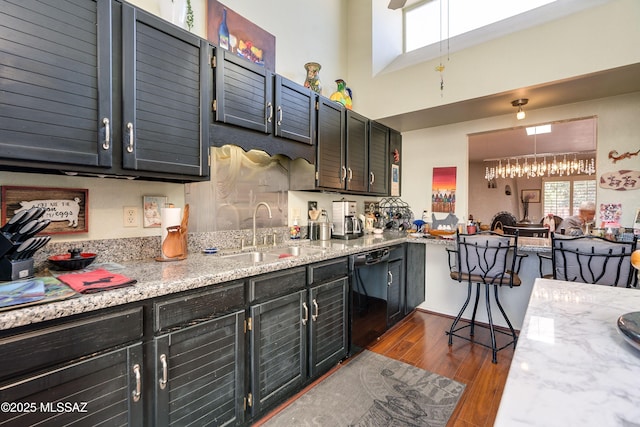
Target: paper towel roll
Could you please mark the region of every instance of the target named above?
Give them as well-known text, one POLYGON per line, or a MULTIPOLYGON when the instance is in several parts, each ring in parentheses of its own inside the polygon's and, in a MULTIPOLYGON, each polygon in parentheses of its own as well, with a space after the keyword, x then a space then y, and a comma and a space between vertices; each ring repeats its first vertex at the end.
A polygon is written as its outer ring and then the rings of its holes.
POLYGON ((168 234, 167 228, 172 226, 181 225, 181 208, 161 208, 161 228, 162 232, 161 239, 161 248, 168 234))

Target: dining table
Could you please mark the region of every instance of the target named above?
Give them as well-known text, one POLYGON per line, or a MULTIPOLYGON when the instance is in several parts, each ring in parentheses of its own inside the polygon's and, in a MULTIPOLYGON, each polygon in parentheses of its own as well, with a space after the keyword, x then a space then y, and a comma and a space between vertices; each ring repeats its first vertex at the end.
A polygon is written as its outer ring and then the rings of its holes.
POLYGON ((640 310, 640 289, 614 287, 538 278, 534 284, 494 426, 499 427, 538 426, 545 427, 588 426, 640 426, 640 349, 625 338, 618 328, 619 317, 635 317, 640 310))

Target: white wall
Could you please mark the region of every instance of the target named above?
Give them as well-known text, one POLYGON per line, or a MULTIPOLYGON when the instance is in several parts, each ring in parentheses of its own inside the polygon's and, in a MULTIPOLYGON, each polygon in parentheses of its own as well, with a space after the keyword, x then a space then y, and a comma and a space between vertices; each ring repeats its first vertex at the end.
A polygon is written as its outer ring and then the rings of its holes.
MULTIPOLYGON (((542 25, 524 30, 451 54, 448 60, 444 51, 444 90, 440 92, 440 75, 434 68, 440 62, 438 58, 396 71, 378 74, 372 67, 371 57, 380 49, 397 50, 397 40, 376 38, 377 45, 371 43, 372 26, 395 25, 400 10, 393 12, 385 10, 389 0, 349 0, 348 81, 355 93, 354 109, 371 118, 380 118, 513 90, 640 62, 640 50, 637 45, 640 38, 640 2, 636 0, 615 0, 542 25)), ((534 99, 530 99, 527 112, 536 108, 534 99)))
MULTIPOLYGON (((511 115, 501 116, 403 133, 403 145, 402 198, 416 211, 429 207, 433 167, 454 166, 458 168, 457 180, 458 184, 456 214, 460 218, 468 216, 468 168, 467 164, 468 134, 506 128, 514 126, 516 119, 511 115)), ((529 110, 526 119, 518 124, 526 126, 553 121, 592 116, 597 116, 597 148, 596 167, 598 176, 608 172, 622 170, 640 170, 640 157, 636 156, 614 163, 607 157, 610 151, 615 149, 618 153, 635 152, 640 148, 637 135, 640 135, 640 92, 540 110, 529 110)), ((598 187, 597 192, 597 203, 623 203, 622 226, 632 227, 635 210, 640 207, 640 190, 626 191, 615 191, 598 187)), ((476 178, 484 181, 483 175, 476 178)))

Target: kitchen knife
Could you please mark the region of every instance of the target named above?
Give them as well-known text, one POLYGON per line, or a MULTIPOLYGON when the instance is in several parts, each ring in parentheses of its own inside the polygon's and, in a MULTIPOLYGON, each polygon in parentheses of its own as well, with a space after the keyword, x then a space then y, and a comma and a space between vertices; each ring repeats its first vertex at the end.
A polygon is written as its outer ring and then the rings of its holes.
POLYGON ((21 259, 23 254, 27 249, 29 247, 33 245, 34 245, 36 238, 30 238, 21 243, 14 252, 7 256, 12 260, 16 260, 21 259))
POLYGON ((50 224, 51 220, 49 219, 39 219, 38 222, 34 228, 30 231, 30 236, 28 237, 34 236, 43 230, 50 224))
POLYGON ((17 228, 21 222, 22 218, 26 215, 27 215, 28 211, 24 210, 26 211, 21 211, 15 214, 14 215, 14 216, 9 219, 9 221, 0 228, 0 232, 7 233, 9 233, 13 232, 14 228, 17 228))
POLYGON ((14 243, 20 243, 27 239, 27 238, 31 236, 31 232, 38 224, 38 220, 31 220, 20 228, 19 231, 12 236, 11 239, 14 243))
POLYGON ((38 239, 36 242, 25 251, 23 256, 22 259, 27 259, 33 256, 37 250, 41 249, 43 247, 50 241, 51 237, 52 236, 41 236, 34 239, 38 239))

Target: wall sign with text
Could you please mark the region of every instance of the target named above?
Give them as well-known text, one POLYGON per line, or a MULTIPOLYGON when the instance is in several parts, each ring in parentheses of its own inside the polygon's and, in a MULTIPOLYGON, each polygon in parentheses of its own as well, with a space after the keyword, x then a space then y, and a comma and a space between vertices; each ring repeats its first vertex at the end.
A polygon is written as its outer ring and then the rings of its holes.
POLYGON ((50 219, 52 223, 40 234, 51 234, 84 233, 88 232, 88 189, 4 186, 2 186, 2 225, 10 220, 15 214, 33 207, 42 207, 46 211, 42 218, 50 219))

